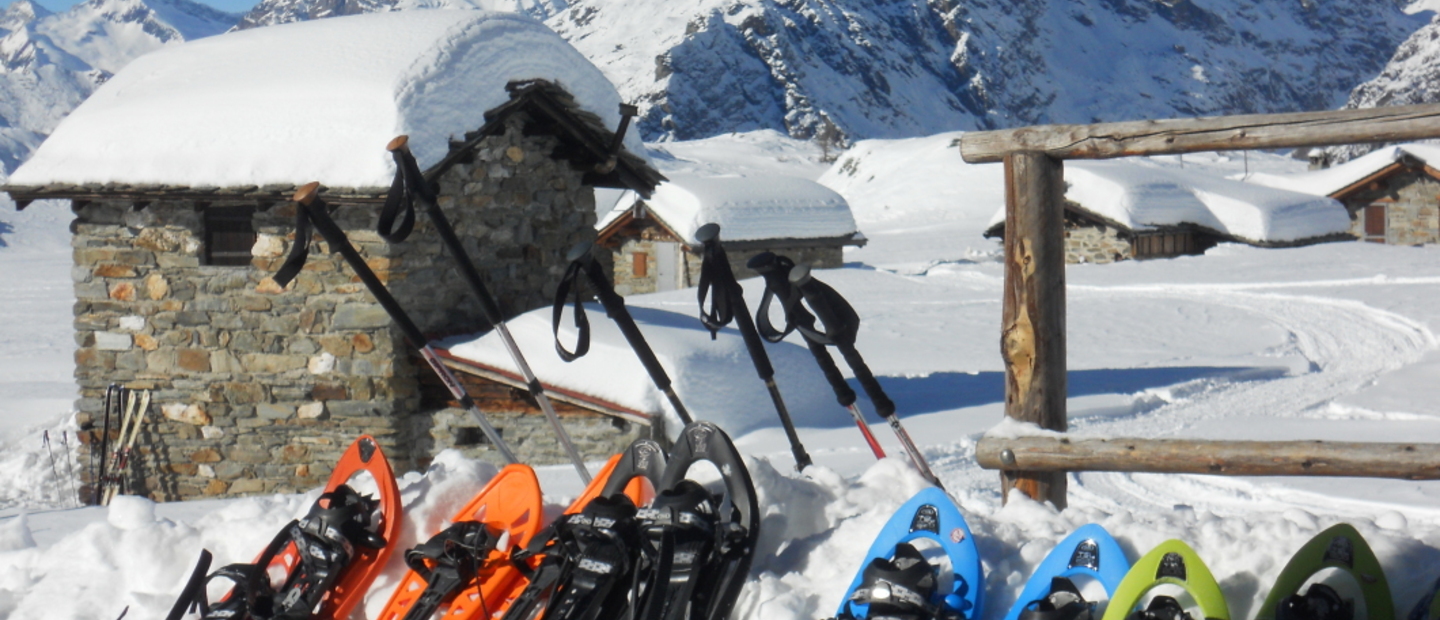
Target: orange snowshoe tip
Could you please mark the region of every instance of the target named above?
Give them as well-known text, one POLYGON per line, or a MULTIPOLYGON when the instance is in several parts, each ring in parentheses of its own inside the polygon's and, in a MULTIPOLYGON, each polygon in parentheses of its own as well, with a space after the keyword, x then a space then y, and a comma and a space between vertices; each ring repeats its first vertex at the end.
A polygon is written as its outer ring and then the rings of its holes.
MULTIPOLYGON (((508 561, 510 548, 528 545, 531 539, 543 526, 544 517, 541 491, 534 470, 525 465, 513 464, 505 467, 468 503, 453 516, 452 522, 481 522, 503 540, 508 533, 508 545, 490 551, 484 566, 471 584, 450 599, 440 604, 438 617, 447 620, 485 620, 500 612, 525 586, 523 574, 508 561)), ((402 620, 428 587, 425 577, 411 569, 405 576, 379 616, 379 620, 402 620)))
MULTIPOLYGON (((622 454, 614 454, 607 462, 584 490, 567 508, 563 514, 579 514, 589 502, 602 494, 603 490, 609 485, 609 480, 621 459, 622 454)), ((637 506, 647 506, 655 495, 654 485, 649 479, 643 476, 636 476, 625 485, 624 492, 637 506)))

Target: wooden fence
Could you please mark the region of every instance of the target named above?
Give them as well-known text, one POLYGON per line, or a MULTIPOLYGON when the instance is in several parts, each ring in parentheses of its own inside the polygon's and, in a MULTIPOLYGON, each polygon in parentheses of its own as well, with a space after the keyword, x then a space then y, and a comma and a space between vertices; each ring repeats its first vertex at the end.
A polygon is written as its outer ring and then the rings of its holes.
MULTIPOLYGON (((1005 415, 1055 431, 1066 431, 1065 261, 1063 203, 1063 160, 1098 159, 1224 150, 1293 148, 1440 138, 1440 104, 1352 110, 1091 124, 1038 126, 964 134, 958 142, 964 160, 971 163, 1003 162, 1006 184, 1005 261, 1001 345, 1006 374, 1005 415)), ((1066 507, 1066 470, 1175 471, 1237 475, 1297 475, 1302 471, 1288 464, 1266 464, 1263 459, 1248 458, 1246 467, 1211 467, 1198 456, 1181 452, 1172 453, 1169 468, 1143 469, 1143 459, 1107 459, 1093 442, 1069 442, 1067 459, 1035 459, 1019 442, 1008 448, 1013 460, 1008 464, 999 459, 1003 446, 981 461, 981 466, 1001 470, 1002 494, 1016 487, 1033 498, 1066 507)), ((1202 442, 1206 451, 1229 446, 1254 458, 1282 449, 1298 463, 1331 463, 1350 448, 1312 442, 1202 442)), ((1126 452, 1149 451, 1158 459, 1168 444, 1133 440, 1109 440, 1130 446, 1126 452)), ((1408 444, 1429 459, 1427 472, 1434 473, 1438 445, 1408 444)), ((997 440, 982 440, 980 449, 988 451, 997 440)))

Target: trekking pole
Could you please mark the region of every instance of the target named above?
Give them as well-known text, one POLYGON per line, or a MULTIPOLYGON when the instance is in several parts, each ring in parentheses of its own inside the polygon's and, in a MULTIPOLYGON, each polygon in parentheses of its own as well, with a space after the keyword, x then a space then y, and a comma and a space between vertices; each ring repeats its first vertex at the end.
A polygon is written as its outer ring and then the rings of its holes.
POLYGON ((73 470, 72 457, 68 442, 68 431, 62 431, 62 446, 65 452, 65 460, 67 467, 67 472, 72 492, 72 496, 75 500, 78 507, 79 501, 78 491, 75 486, 76 482, 73 470))
POLYGON ((699 227, 694 237, 703 244, 702 263, 697 296, 700 304, 700 321, 710 331, 713 341, 719 330, 734 319, 757 373, 765 384, 787 436, 796 464, 796 471, 802 471, 813 462, 803 446, 774 378, 774 370, 743 297, 743 291, 734 275, 727 255, 719 240, 721 225, 709 223, 699 227), (705 308, 707 294, 711 299, 711 308, 708 313, 705 308))
POLYGON ((402 135, 391 141, 387 147, 395 162, 397 169, 395 178, 380 217, 378 233, 389 242, 403 241, 413 229, 415 198, 419 198, 442 240, 451 253, 469 287, 478 300, 487 321, 493 325, 508 352, 526 382, 528 391, 540 407, 584 483, 588 485, 591 480, 591 475, 538 379, 528 364, 509 330, 499 306, 489 292, 445 214, 440 208, 430 183, 419 170, 417 162, 408 148, 408 136, 402 135), (393 228, 395 218, 401 207, 406 211, 399 229, 393 228))
POLYGON ((798 288, 824 328, 824 332, 797 325, 797 330, 808 339, 837 347, 881 416, 887 421, 921 475, 940 488, 944 488, 900 422, 893 402, 889 399, 855 347, 860 318, 851 305, 831 287, 813 278, 809 265, 796 265, 789 275, 790 282, 798 288))
POLYGON ((581 272, 585 274, 606 312, 617 325, 658 389, 664 393, 684 425, 694 421, 673 389, 669 376, 661 365, 625 306, 624 299, 615 292, 602 267, 591 254, 593 243, 586 241, 573 246, 566 257, 570 264, 557 289, 552 318, 552 323, 557 353, 567 363, 588 353, 590 338, 589 323, 581 302, 580 288, 576 282, 581 272), (560 343, 558 333, 566 298, 573 286, 573 305, 574 323, 578 333, 576 349, 570 352, 560 343))
POLYGON ((519 463, 518 459, 464 389, 454 375, 441 361, 419 329, 352 245, 343 231, 330 217, 327 203, 318 197, 319 183, 313 182, 299 188, 292 198, 297 205, 296 235, 289 256, 272 279, 282 288, 297 275, 307 259, 312 224, 334 251, 338 251, 384 309, 402 330, 406 338, 438 376, 461 406, 468 410, 481 430, 509 463, 519 463))
MULTIPOLYGON (((56 465, 52 447, 47 429, 42 432, 42 444, 48 455, 52 469, 52 476, 58 481, 59 478, 58 469, 56 465)), ((63 487, 60 492, 63 493, 63 487)))
MULTIPOLYGON (((777 344, 800 324, 813 331, 816 318, 798 302, 801 296, 800 292, 792 286, 788 278, 794 263, 790 258, 763 251, 747 261, 747 267, 762 275, 766 282, 766 290, 756 314, 757 328, 763 338, 777 344), (783 331, 774 329, 769 319, 768 311, 772 298, 780 297, 786 320, 786 327, 783 331)), ((857 395, 844 378, 824 344, 801 336, 831 388, 839 403, 852 417, 876 459, 885 459, 886 454, 872 433, 856 403, 857 395)))

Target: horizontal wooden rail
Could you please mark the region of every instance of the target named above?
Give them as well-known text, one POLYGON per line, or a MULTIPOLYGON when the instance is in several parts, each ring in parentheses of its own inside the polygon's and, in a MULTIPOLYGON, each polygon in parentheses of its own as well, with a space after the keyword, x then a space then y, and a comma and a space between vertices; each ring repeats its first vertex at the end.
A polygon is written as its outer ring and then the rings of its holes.
POLYGON ((1393 478, 1416 480, 1440 480, 1440 444, 1416 443, 1377 443, 1302 441, 1243 441, 1167 439, 1077 438, 1037 436, 1016 438, 983 437, 977 444, 976 457, 981 468, 1008 471, 1098 471, 1206 474, 1240 476, 1319 476, 1393 478))
POLYGON ((1271 149, 1417 140, 1440 137, 1440 103, 1350 110, 1122 122, 1081 125, 1044 125, 1005 130, 966 133, 958 140, 963 159, 971 163, 1000 162, 1006 154, 1018 152, 1040 152, 1058 159, 1095 159, 1222 150, 1271 149))

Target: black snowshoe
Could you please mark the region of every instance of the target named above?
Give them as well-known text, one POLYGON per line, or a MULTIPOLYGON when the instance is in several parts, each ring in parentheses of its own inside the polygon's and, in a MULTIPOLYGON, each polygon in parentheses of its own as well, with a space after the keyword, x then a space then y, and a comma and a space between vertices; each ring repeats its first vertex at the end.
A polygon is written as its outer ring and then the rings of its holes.
MULTIPOLYGON (((199 610, 203 620, 307 620, 354 556, 356 545, 376 549, 384 547, 386 540, 369 530, 372 513, 380 502, 367 496, 362 496, 345 484, 331 492, 323 494, 304 518, 290 523, 271 542, 253 563, 228 565, 210 574, 206 580, 223 579, 235 584, 228 597, 211 606, 206 600, 203 587, 188 588, 166 618, 178 619, 188 610, 199 610), (290 570, 282 583, 275 585, 268 571, 272 561, 291 544, 298 550, 299 563, 290 570)), ((209 564, 207 554, 202 556, 202 566, 209 564)))
POLYGON ((695 422, 684 429, 667 466, 661 490, 650 508, 639 511, 642 540, 642 562, 636 575, 636 620, 723 620, 728 618, 748 574, 759 532, 760 517, 754 487, 740 455, 724 432, 709 422, 695 422), (701 460, 713 463, 724 480, 724 491, 716 496, 687 477, 690 467, 701 460))

